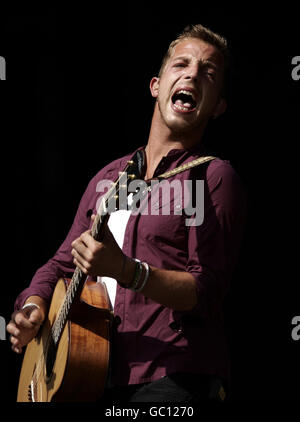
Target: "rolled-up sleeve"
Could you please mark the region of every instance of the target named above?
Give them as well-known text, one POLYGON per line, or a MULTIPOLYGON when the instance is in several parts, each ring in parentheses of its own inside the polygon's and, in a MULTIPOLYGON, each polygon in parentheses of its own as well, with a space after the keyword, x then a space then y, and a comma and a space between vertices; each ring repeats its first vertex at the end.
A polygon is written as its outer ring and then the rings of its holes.
POLYGON ((242 240, 246 216, 247 202, 245 190, 240 178, 228 162, 221 161, 211 165, 207 172, 207 177, 205 185, 204 204, 204 220, 200 226, 190 226, 188 240, 188 258, 186 271, 193 275, 196 281, 198 302, 196 306, 191 312, 203 318, 219 318, 222 312, 222 304, 230 283, 236 264, 242 240))

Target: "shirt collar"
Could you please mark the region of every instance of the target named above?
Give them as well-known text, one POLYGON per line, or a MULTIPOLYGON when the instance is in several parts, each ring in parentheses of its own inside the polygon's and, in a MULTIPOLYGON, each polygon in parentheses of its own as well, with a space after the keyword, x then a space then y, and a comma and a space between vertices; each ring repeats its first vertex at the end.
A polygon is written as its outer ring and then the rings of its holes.
POLYGON ((167 157, 179 157, 184 155, 185 154, 195 156, 199 156, 204 154, 205 153, 205 149, 203 145, 202 144, 198 144, 194 146, 189 148, 175 149, 170 150, 166 156, 167 157))

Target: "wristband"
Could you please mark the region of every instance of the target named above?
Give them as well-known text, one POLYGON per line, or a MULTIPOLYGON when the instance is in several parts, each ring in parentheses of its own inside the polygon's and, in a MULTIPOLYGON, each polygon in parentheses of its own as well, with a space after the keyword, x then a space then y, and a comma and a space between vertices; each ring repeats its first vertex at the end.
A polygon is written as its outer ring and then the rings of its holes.
POLYGON ((40 306, 35 303, 29 302, 31 303, 27 303, 21 308, 22 310, 28 307, 33 306, 38 308, 39 310, 40 308, 40 306))
MULTIPOLYGON (((131 259, 136 262, 135 271, 133 279, 131 283, 129 284, 125 284, 118 281, 117 281, 120 286, 127 289, 132 289, 139 283, 142 272, 142 266, 141 261, 135 258, 131 259)), ((125 260, 126 258, 124 254, 123 268, 122 271, 124 270, 125 264, 125 260)))
POLYGON ((146 271, 144 279, 141 284, 141 285, 137 287, 134 289, 136 292, 140 292, 145 286, 148 280, 149 276, 150 269, 148 264, 146 262, 142 262, 142 264, 144 267, 146 271))
POLYGON ((127 287, 131 290, 136 291, 136 287, 137 287, 140 281, 141 276, 142 274, 143 266, 140 260, 136 259, 133 260, 136 262, 135 274, 132 283, 127 287))

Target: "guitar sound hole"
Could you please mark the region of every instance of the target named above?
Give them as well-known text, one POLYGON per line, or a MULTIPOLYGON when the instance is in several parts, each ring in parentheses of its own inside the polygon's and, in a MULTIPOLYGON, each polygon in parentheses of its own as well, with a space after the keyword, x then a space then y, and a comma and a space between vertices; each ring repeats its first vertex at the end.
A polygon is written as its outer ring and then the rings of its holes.
POLYGON ((55 363, 57 351, 57 348, 52 338, 50 341, 50 343, 47 351, 46 368, 46 374, 48 378, 51 376, 53 369, 53 367, 55 363))

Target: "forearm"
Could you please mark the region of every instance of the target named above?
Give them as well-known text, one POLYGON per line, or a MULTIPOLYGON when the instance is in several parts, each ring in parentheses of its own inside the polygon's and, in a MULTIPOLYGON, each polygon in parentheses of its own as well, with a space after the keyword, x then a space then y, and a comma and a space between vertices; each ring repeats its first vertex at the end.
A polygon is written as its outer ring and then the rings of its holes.
MULTIPOLYGON (((143 294, 153 300, 165 306, 178 311, 187 311, 193 309, 197 303, 197 293, 196 282, 193 276, 187 272, 160 269, 150 266, 149 278, 141 292, 143 294)), ((120 282, 126 285, 130 285, 134 276, 136 263, 130 259, 126 259, 126 263, 120 282)), ((142 278, 145 276, 143 268, 142 278)))

